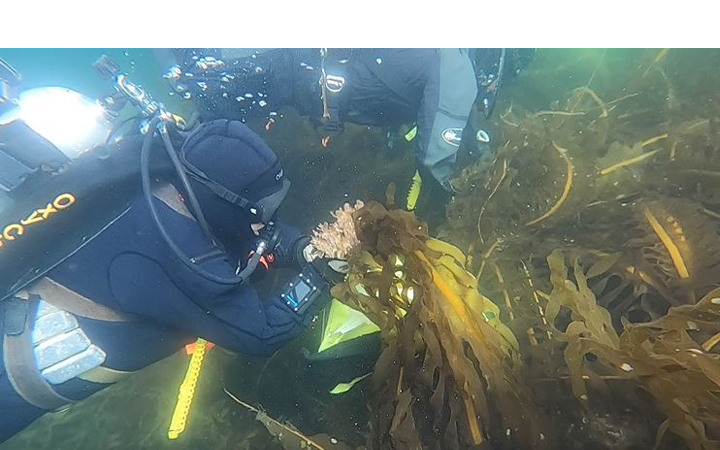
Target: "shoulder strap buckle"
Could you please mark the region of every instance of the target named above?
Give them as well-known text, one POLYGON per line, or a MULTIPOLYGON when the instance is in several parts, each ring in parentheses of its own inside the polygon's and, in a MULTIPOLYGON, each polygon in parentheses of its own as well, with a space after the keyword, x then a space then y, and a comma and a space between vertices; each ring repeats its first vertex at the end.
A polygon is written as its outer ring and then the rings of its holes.
POLYGON ((334 94, 341 92, 345 84, 345 79, 343 76, 328 74, 325 77, 325 81, 326 89, 330 92, 334 94))
MULTIPOLYGON (((322 121, 326 139, 328 133, 336 133, 342 131, 341 115, 342 103, 346 95, 342 93, 346 91, 345 87, 347 83, 347 67, 348 59, 339 60, 334 58, 327 58, 327 49, 321 50, 321 71, 322 75, 319 81, 321 88, 323 107, 322 121)), ((322 146, 327 146, 324 141, 322 146)))

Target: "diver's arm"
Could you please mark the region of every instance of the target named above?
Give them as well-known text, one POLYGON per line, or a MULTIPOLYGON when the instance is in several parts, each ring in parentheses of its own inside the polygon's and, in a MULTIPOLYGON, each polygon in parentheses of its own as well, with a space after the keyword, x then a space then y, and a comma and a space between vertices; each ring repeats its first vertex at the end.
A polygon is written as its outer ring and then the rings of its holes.
POLYGON ((477 94, 477 85, 471 61, 464 49, 440 49, 439 68, 433 71, 427 83, 418 117, 418 136, 416 152, 419 164, 430 172, 434 178, 449 190, 449 180, 453 174, 456 157, 463 131, 466 125, 477 94))
POLYGON ((326 291, 315 299, 310 306, 299 314, 291 310, 278 293, 262 301, 253 287, 244 287, 242 291, 228 295, 216 302, 210 313, 220 319, 217 324, 205 329, 198 329, 196 333, 229 349, 257 356, 268 356, 275 352, 284 344, 300 335, 311 322, 315 316, 327 303, 330 297, 326 291))
MULTIPOLYGON (((154 259, 137 253, 124 253, 115 258, 109 272, 110 285, 117 303, 123 311, 140 314, 159 322, 204 338, 232 350, 255 355, 270 355, 283 344, 301 334, 305 327, 328 300, 327 284, 318 283, 318 289, 325 294, 317 297, 298 313, 292 310, 279 295, 274 295, 262 300, 252 285, 222 286, 199 278, 188 271, 180 274, 183 269, 169 270, 154 259), (181 283, 177 281, 181 274, 184 279, 181 283)), ((207 270, 232 270, 230 264, 217 259, 201 265, 207 270)))
POLYGON ((212 300, 212 305, 208 310, 209 314, 219 319, 223 326, 213 325, 205 330, 197 330, 198 334, 226 347, 254 355, 270 355, 286 342, 299 336, 330 299, 330 285, 340 282, 344 277, 347 270, 347 263, 339 260, 316 258, 310 263, 304 263, 301 271, 285 284, 281 291, 261 301, 256 291, 251 285, 243 285, 212 300))
MULTIPOLYGON (((261 355, 272 353, 281 345, 302 333, 305 326, 328 299, 323 297, 304 308, 299 314, 288 307, 278 294, 261 299, 250 283, 239 285, 217 283, 202 277, 182 264, 167 248, 157 232, 155 225, 148 220, 145 202, 139 202, 133 215, 128 219, 134 244, 113 258, 107 274, 113 300, 107 304, 121 311, 138 314, 185 332, 195 334, 230 349, 247 353, 261 355)), ((209 243, 195 221, 175 212, 167 204, 155 199, 163 222, 188 255, 195 256, 202 269, 224 278, 231 278, 235 271, 234 263, 209 243)), ((318 283, 320 291, 326 289, 318 283)))

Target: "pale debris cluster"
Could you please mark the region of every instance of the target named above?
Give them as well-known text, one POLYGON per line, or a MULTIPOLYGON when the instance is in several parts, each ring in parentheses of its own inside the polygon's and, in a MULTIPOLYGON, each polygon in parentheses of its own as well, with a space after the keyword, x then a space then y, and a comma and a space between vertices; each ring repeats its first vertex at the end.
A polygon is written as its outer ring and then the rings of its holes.
POLYGON ((322 253, 324 257, 346 259, 351 250, 359 244, 352 216, 353 213, 364 206, 363 201, 357 200, 354 206, 347 203, 331 214, 335 218, 335 222, 331 223, 325 222, 319 225, 313 232, 311 242, 315 249, 322 253))

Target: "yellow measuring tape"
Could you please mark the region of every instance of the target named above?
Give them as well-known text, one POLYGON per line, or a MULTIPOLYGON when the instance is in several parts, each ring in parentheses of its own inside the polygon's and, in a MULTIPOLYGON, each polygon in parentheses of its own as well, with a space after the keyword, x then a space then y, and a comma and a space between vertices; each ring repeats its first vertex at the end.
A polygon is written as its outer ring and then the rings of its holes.
POLYGON ((195 350, 192 354, 190 362, 184 379, 180 387, 177 403, 175 407, 168 432, 169 439, 177 439, 181 433, 185 430, 187 419, 193 399, 200 372, 206 351, 207 341, 201 338, 197 338, 195 350))

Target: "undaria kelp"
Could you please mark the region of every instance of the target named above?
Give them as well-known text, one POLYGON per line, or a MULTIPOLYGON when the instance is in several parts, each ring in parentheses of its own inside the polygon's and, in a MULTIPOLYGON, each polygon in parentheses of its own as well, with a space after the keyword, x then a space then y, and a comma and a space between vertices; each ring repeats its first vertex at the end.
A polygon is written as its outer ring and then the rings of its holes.
POLYGON ((476 278, 465 269, 466 257, 456 247, 429 237, 425 226, 411 213, 399 210, 389 210, 377 203, 371 202, 353 214, 360 246, 350 257, 351 270, 345 282, 333 288, 333 295, 350 306, 364 313, 380 327, 385 346, 374 370, 370 398, 371 420, 368 448, 375 449, 557 448, 551 429, 523 382, 523 369, 514 335, 499 319, 499 310, 495 304, 478 292, 476 278))
MULTIPOLYGON (((642 52, 632 59, 618 60, 612 51, 602 53, 583 84, 566 89, 542 109, 523 109, 523 97, 508 95, 512 102, 500 108, 492 126, 495 145, 493 157, 465 169, 452 183, 457 194, 448 207, 448 222, 442 235, 462 248, 470 259, 469 269, 479 277, 483 287, 510 299, 533 297, 535 289, 530 288, 527 278, 543 289, 549 288, 545 258, 556 248, 572 251, 587 267, 601 260, 614 260, 590 283, 601 304, 609 309, 617 327, 621 315, 635 322, 657 319, 672 306, 694 303, 713 288, 720 276, 720 242, 717 231, 720 214, 720 125, 716 119, 720 82, 715 71, 686 70, 680 50, 642 52), (698 92, 696 87, 705 84, 708 92, 698 92)), ((548 72, 534 76, 530 69, 522 81, 525 90, 548 79, 548 72)), ((707 55, 708 62, 720 63, 719 52, 707 55)), ((577 74, 558 72, 557 77, 576 78, 577 74)))
POLYGON ((447 221, 439 236, 461 248, 467 256, 466 269, 476 277, 482 294, 499 300, 500 318, 517 337, 527 379, 538 402, 557 413, 559 427, 581 429, 601 413, 609 419, 598 436, 643 429, 643 433, 612 443, 578 431, 563 447, 570 448, 583 435, 591 439, 575 448, 625 448, 650 447, 660 424, 661 448, 716 448, 720 428, 714 419, 720 406, 715 379, 715 326, 688 317, 715 313, 707 299, 716 296, 720 269, 720 123, 717 119, 720 100, 720 51, 664 50, 582 52, 582 60, 543 65, 542 58, 552 59, 552 51, 538 51, 538 60, 513 83, 508 83, 492 120, 481 124, 493 138, 492 155, 468 167, 451 182, 456 194, 447 207, 447 221), (557 248, 570 259, 575 274, 561 273, 557 248), (699 329, 677 329, 676 323, 687 322, 699 329), (565 396, 570 379, 575 396, 565 396))
POLYGON ((612 325, 609 312, 597 304, 595 296, 588 286, 586 275, 578 264, 574 263, 574 282, 569 279, 564 255, 558 250, 547 257, 552 273, 553 290, 548 301, 546 316, 553 328, 553 337, 567 343, 564 355, 571 374, 573 391, 583 404, 589 401, 585 378, 601 383, 604 376, 614 380, 631 380, 650 395, 654 404, 667 418, 658 428, 656 449, 667 430, 681 436, 692 450, 720 449, 720 354, 713 351, 720 340, 720 288, 714 289, 696 304, 670 308, 667 315, 650 322, 639 324, 625 323, 625 330, 618 336, 612 325), (555 320, 563 308, 571 311, 571 321, 563 331, 555 327, 555 320), (591 354, 596 358, 592 363, 585 358, 591 354))
POLYGON ((491 122, 479 124, 492 136, 492 154, 465 169, 452 183, 454 194, 438 237, 454 246, 429 237, 425 228, 410 214, 371 203, 352 214, 360 246, 351 253, 349 278, 333 292, 342 302, 366 314, 380 328, 385 346, 372 378, 369 449, 493 447, 497 448, 630 449, 641 448, 718 449, 720 405, 717 368, 719 332, 716 304, 720 274, 720 123, 720 71, 707 69, 720 65, 720 51, 689 59, 682 50, 633 51, 631 58, 612 50, 584 54, 581 62, 531 67, 505 87, 491 122), (566 257, 574 270, 567 273, 566 257))

